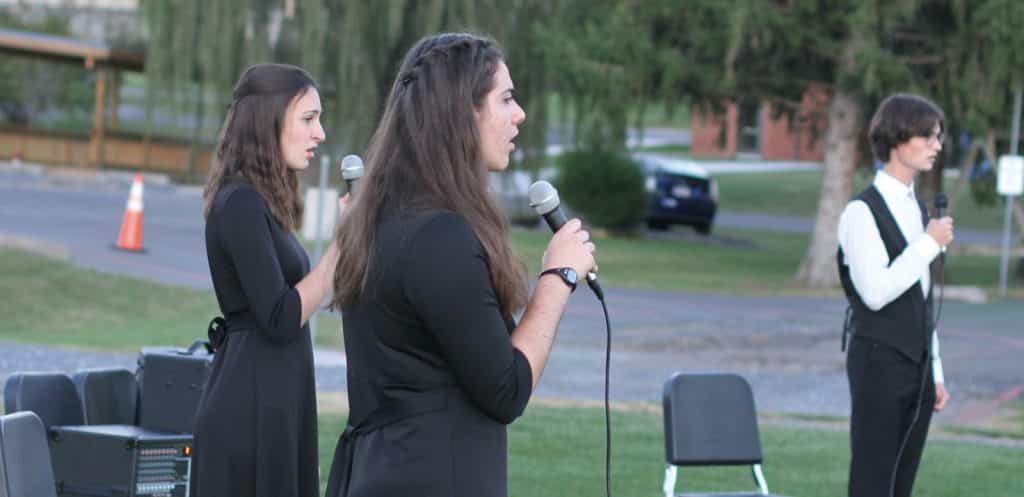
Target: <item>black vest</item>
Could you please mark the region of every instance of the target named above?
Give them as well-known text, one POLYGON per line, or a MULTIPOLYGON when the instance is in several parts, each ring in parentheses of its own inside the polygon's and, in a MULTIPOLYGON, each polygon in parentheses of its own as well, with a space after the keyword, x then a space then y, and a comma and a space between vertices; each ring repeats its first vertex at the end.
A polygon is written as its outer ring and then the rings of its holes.
MULTIPOLYGON (((855 335, 893 347, 915 362, 922 360, 930 347, 930 336, 933 328, 931 287, 927 299, 922 295, 921 282, 917 282, 896 299, 877 311, 873 311, 866 306, 857 292, 851 280, 849 267, 843 263, 843 252, 841 246, 837 253, 839 273, 843 288, 852 310, 852 324, 855 335)), ((878 190, 874 186, 870 186, 854 199, 866 202, 873 216, 889 257, 889 265, 907 248, 908 243, 878 190)), ((921 211, 923 224, 927 227, 928 213, 924 206, 918 201, 921 211)))

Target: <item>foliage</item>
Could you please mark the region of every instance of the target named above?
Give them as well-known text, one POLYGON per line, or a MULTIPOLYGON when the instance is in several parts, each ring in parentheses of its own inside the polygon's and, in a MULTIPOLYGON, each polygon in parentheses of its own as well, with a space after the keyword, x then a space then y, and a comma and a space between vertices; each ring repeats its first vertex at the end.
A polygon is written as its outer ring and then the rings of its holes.
POLYGON ((640 9, 627 3, 611 0, 595 1, 569 1, 561 3, 563 12, 554 22, 535 24, 539 37, 538 41, 557 63, 557 69, 553 74, 556 87, 572 114, 572 142, 576 147, 599 146, 621 150, 625 145, 629 114, 634 103, 643 102, 650 91, 648 83, 655 64, 648 38, 642 35, 646 31, 641 25, 640 9))
POLYGON ((473 31, 494 36, 505 50, 520 100, 530 119, 516 142, 524 155, 518 160, 536 171, 543 162, 547 128, 545 102, 551 64, 545 52, 538 48, 531 26, 539 19, 552 19, 556 4, 539 0, 518 0, 511 2, 457 0, 367 2, 360 0, 224 0, 209 4, 196 0, 149 0, 143 3, 145 20, 149 30, 147 74, 147 99, 151 113, 154 103, 171 98, 183 103, 216 95, 213 108, 221 109, 227 102, 233 82, 248 64, 271 61, 297 64, 309 70, 321 85, 328 142, 335 149, 358 152, 364 149, 382 111, 384 102, 404 53, 422 36, 443 31, 473 31))
POLYGON ((628 157, 618 152, 600 148, 591 148, 567 153, 559 157, 559 174, 555 182, 564 202, 582 215, 585 220, 595 226, 616 231, 628 231, 642 220, 645 214, 648 199, 644 187, 644 176, 639 166, 628 157))
MULTIPOLYGON (((47 125, 60 127, 77 120, 87 120, 92 110, 92 73, 81 67, 70 64, 5 55, 0 60, 0 121, 22 126, 34 126, 47 125)), ((0 11, 0 28, 31 31, 55 35, 67 35, 69 22, 67 18, 55 12, 51 12, 37 20, 22 20, 12 11, 0 11)))

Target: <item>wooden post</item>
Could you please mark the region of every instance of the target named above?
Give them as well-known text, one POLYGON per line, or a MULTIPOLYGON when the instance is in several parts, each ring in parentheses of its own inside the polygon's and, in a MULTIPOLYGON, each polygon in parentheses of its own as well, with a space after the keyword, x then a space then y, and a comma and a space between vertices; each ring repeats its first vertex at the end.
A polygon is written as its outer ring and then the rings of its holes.
MULTIPOLYGON (((106 71, 103 67, 94 68, 96 76, 93 121, 90 137, 89 156, 89 166, 98 168, 103 162, 104 120, 104 107, 106 92, 106 71)), ((93 66, 91 59, 87 59, 86 67, 93 66)))

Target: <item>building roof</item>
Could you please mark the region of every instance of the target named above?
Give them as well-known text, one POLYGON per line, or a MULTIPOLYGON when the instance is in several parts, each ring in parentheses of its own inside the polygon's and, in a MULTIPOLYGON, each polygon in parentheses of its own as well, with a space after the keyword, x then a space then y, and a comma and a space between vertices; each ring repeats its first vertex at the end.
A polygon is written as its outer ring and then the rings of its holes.
POLYGON ((10 53, 32 57, 72 63, 83 63, 88 69, 97 65, 132 71, 140 71, 144 70, 145 54, 141 51, 116 49, 104 44, 86 41, 69 37, 45 34, 35 32, 0 29, 0 52, 10 53))

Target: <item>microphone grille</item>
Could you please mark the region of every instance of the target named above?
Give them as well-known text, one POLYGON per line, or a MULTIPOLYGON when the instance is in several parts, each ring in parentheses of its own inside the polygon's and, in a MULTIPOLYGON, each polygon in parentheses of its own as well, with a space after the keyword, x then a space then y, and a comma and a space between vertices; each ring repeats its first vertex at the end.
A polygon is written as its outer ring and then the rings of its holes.
POLYGON ((534 183, 529 187, 528 194, 530 205, 540 215, 545 215, 559 207, 560 201, 557 190, 548 182, 542 180, 534 183))
POLYGON ((341 169, 343 180, 353 180, 361 178, 364 172, 364 167, 362 159, 358 155, 350 154, 342 158, 341 165, 341 169))

